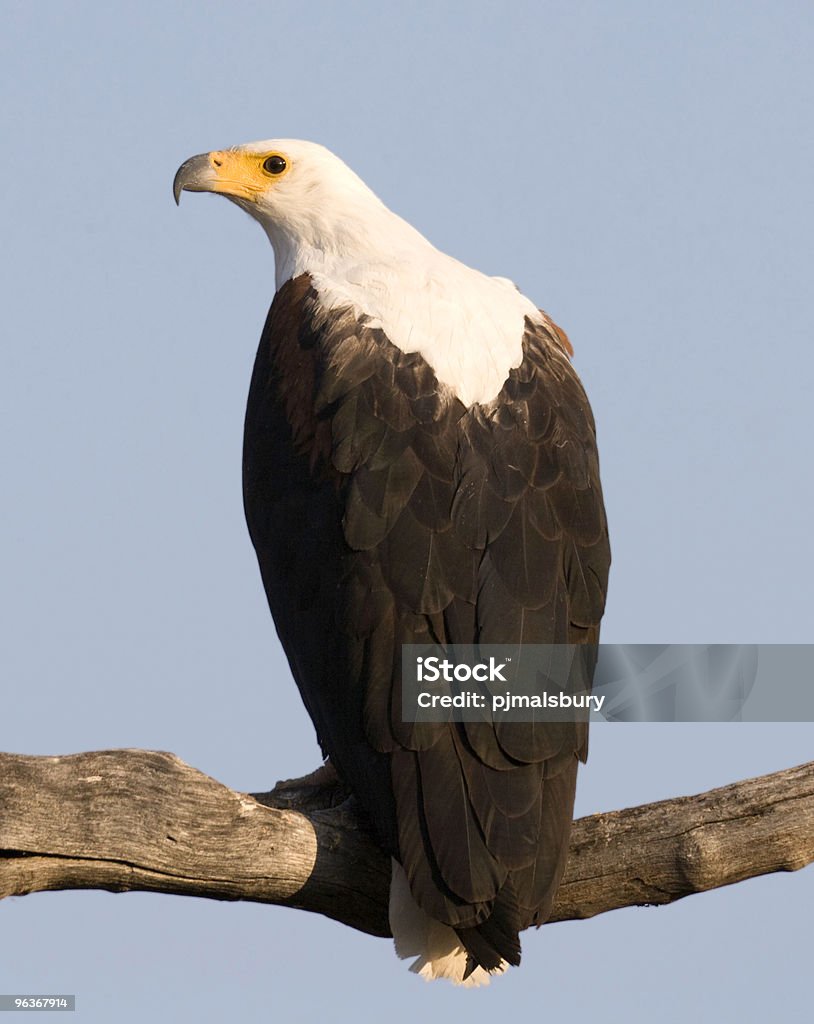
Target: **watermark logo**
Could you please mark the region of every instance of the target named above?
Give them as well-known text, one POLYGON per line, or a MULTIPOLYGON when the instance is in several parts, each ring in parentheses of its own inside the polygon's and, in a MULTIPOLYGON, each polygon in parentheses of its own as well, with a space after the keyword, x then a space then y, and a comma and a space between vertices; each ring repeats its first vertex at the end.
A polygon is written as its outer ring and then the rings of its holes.
POLYGON ((498 663, 494 657, 488 658, 488 664, 483 662, 468 664, 436 656, 424 657, 420 655, 416 657, 416 676, 418 682, 436 683, 442 680, 446 682, 507 682, 504 672, 508 666, 506 662, 498 663))
POLYGON ((600 711, 606 697, 590 693, 591 672, 596 655, 595 649, 576 645, 521 646, 503 645, 454 645, 444 648, 427 645, 404 645, 402 661, 403 712, 405 721, 427 722, 456 720, 482 722, 562 721, 585 720, 592 711, 600 711))
POLYGON ((814 721, 814 645, 561 645, 404 645, 402 649, 402 715, 404 722, 515 722, 582 721, 592 718, 613 722, 784 721, 814 721))

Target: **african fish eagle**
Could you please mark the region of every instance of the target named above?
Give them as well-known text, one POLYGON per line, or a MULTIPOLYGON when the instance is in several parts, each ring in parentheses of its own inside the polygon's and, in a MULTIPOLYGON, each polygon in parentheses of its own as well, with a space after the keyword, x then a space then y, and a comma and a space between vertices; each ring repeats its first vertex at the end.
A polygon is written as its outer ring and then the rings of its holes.
POLYGON ((389 917, 397 951, 419 974, 474 985, 520 961, 520 930, 548 919, 567 856, 578 762, 587 755, 587 724, 442 723, 427 727, 404 721, 396 699, 403 643, 597 644, 610 559, 592 414, 564 333, 508 280, 484 275, 443 254, 385 205, 341 160, 319 144, 292 140, 269 140, 194 156, 181 165, 173 182, 176 202, 183 190, 223 194, 261 223, 274 249, 277 288, 263 330, 251 382, 245 422, 243 483, 246 517, 274 622, 324 754, 353 792, 393 863, 389 917))

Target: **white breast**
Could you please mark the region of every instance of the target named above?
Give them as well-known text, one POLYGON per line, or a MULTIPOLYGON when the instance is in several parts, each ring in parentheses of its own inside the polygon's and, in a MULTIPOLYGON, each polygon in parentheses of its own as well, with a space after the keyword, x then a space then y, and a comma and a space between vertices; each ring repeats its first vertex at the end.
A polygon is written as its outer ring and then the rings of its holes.
POLYGON ((506 279, 486 276, 434 248, 420 233, 377 201, 375 208, 365 208, 365 218, 345 218, 342 232, 333 221, 307 243, 299 236, 294 243, 278 232, 275 225, 265 225, 275 247, 278 287, 290 277, 308 272, 322 302, 329 309, 350 307, 382 329, 390 341, 404 352, 419 352, 433 368, 440 381, 451 388, 466 405, 489 402, 499 394, 510 369, 521 365, 525 317, 540 320, 539 310, 506 279))
POLYGON ((434 249, 430 260, 425 251, 418 260, 410 252, 401 260, 356 264, 349 262, 320 270, 312 267, 310 272, 321 301, 331 308, 350 306, 369 317, 373 326, 381 327, 390 341, 404 352, 419 352, 431 365, 440 381, 450 387, 466 405, 489 402, 499 394, 511 368, 521 365, 525 318, 539 319, 538 309, 506 279, 491 278, 471 269, 434 249))

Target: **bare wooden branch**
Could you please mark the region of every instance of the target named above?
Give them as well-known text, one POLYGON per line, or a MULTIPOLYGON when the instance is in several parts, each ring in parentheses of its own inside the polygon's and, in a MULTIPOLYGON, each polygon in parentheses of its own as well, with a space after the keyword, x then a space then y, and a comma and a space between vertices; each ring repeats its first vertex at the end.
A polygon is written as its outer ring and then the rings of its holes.
MULTIPOLYGON (((0 897, 54 889, 140 890, 287 905, 321 913, 373 935, 388 935, 387 908, 390 866, 340 787, 324 788, 323 780, 255 796, 234 792, 170 754, 137 750, 115 750, 54 757, 0 754, 0 897)), ((771 872, 796 870, 814 860, 814 762, 701 794, 585 818, 575 822, 568 868, 552 915, 554 921, 584 918, 625 906, 669 903, 681 897, 771 872)))

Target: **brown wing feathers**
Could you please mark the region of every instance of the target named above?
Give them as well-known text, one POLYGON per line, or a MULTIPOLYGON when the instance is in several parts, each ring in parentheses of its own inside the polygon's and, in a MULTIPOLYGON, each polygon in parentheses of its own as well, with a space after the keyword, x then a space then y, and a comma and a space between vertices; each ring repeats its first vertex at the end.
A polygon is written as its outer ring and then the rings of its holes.
POLYGON ((415 725, 401 722, 400 656, 403 643, 547 643, 597 641, 609 560, 592 420, 587 400, 564 352, 568 340, 546 326, 527 324, 523 364, 510 375, 496 402, 467 410, 418 354, 404 354, 350 313, 324 312, 306 275, 285 284, 275 299, 261 340, 247 408, 244 460, 244 504, 275 623, 324 750, 353 787, 385 846, 405 867, 414 897, 429 914, 457 928, 473 960, 491 970, 501 959, 519 963, 518 930, 546 919, 565 862, 578 755, 585 753, 585 730, 572 726, 415 725))

